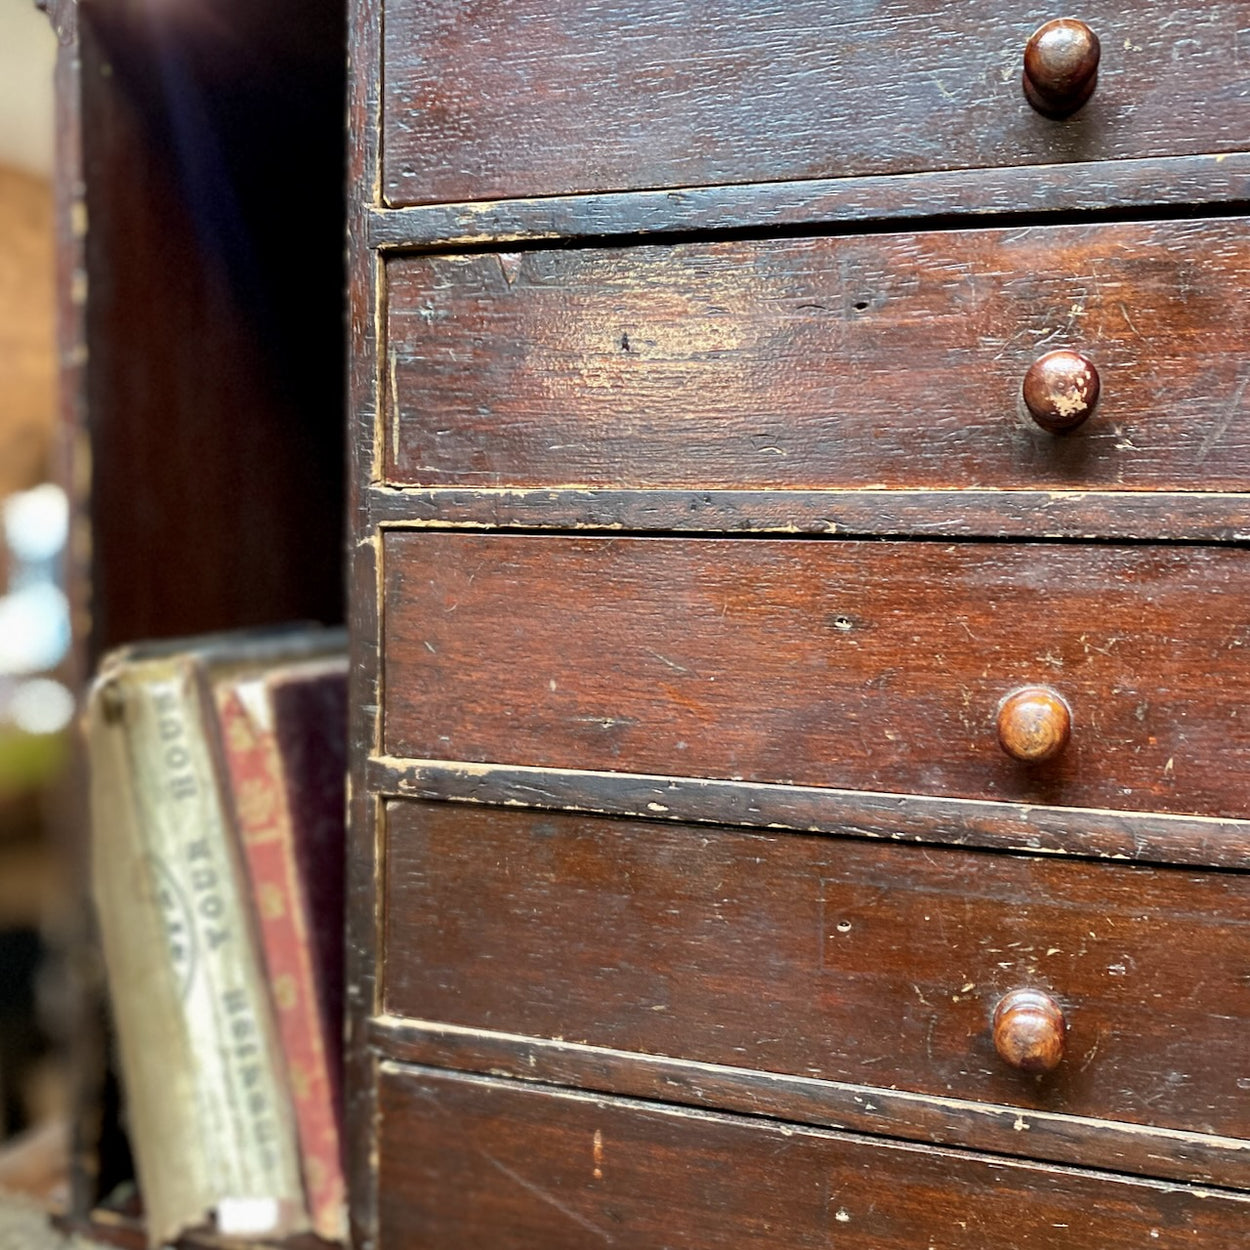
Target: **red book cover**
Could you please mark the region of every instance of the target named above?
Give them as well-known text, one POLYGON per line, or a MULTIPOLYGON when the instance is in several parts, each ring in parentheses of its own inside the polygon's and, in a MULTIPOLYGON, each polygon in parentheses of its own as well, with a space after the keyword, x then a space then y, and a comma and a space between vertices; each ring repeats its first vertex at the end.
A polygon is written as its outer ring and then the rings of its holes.
POLYGON ((346 1199, 342 1157, 342 1049, 346 730, 346 659, 335 658, 219 680, 214 693, 233 808, 290 1082, 309 1208, 317 1234, 338 1241, 346 1236, 346 1199))

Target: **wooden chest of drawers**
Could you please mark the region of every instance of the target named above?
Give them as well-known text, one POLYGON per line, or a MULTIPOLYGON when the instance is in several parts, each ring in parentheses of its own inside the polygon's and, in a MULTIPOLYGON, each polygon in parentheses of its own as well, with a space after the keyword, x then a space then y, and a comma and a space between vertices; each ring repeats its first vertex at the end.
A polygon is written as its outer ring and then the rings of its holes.
POLYGON ((874 0, 587 5, 356 0, 351 319, 355 462, 352 567, 356 655, 351 944, 354 1233, 359 1247, 814 1246, 1020 1250, 1240 1245, 1250 1227, 1250 551, 1250 366, 1246 365, 1250 174, 1250 16, 1241 4, 1095 3, 1029 42, 1051 13, 1035 5, 874 0))

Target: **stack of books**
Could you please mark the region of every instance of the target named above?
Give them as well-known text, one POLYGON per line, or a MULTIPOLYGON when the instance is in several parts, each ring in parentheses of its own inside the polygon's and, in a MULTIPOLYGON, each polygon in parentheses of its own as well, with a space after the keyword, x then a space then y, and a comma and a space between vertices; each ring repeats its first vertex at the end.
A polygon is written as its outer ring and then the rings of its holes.
POLYGON ((280 1237, 307 1230, 334 1241, 346 1236, 342 1135, 343 890, 347 663, 344 631, 301 627, 136 646, 108 656, 92 689, 86 716, 92 803, 92 881, 113 1007, 131 1137, 151 1244, 165 1244, 189 1229, 206 1227, 228 1236, 280 1237))

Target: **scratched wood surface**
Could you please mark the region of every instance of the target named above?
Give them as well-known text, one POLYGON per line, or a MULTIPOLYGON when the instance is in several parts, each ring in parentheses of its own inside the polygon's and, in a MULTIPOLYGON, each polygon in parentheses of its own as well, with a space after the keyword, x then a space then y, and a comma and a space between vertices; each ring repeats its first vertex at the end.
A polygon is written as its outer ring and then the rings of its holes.
POLYGON ((1243 775, 1250 766, 1250 723, 1244 715, 1250 668, 1245 621, 1250 618, 1250 556, 1239 549, 764 539, 570 537, 433 532, 388 534, 384 540, 384 746, 390 756, 709 777, 1074 806, 1245 816, 1243 775), (998 702, 1016 686, 1053 685, 1074 709, 1073 742, 1057 760, 1032 767, 1007 758, 996 742, 998 702))
POLYGON ((352 0, 352 585, 354 665, 350 1071, 354 1245, 377 1247, 810 1246, 1024 1250, 1240 1245, 1250 1216, 1243 1151, 1208 1128, 1245 1132, 1235 1028, 1246 1031, 1246 876, 1202 868, 1246 864, 1243 726, 1244 551, 761 538, 749 531, 1239 543, 1246 535, 1246 222, 1214 214, 1246 212, 1247 13, 1235 0, 1090 0, 1079 13, 1103 38, 1102 79, 1091 103, 1064 123, 1039 118, 1019 90, 1022 46, 1054 6, 986 0, 608 0, 352 0), (993 1066, 989 1001, 1016 971, 1060 998, 1072 1026, 1070 1059, 1042 1085, 993 1066), (1023 773, 993 745, 999 683, 1048 679, 1075 703, 1077 736, 1062 765, 1023 773), (1033 428, 1018 406, 1022 373, 1048 347, 1084 349, 1102 371, 1103 402, 1084 431, 1060 441, 1033 428), (740 539, 573 538, 585 527, 744 534, 740 539), (1124 858, 1116 864, 950 849, 955 841, 1124 858), (1216 1192, 1077 1169, 1082 1165, 1225 1186, 1216 1192))
POLYGON ((1237 491, 1250 482, 1250 371, 1242 349, 1250 334, 1250 221, 1232 219, 687 243, 679 245, 394 258, 388 264, 388 481, 427 486, 590 486, 699 488, 995 487, 1060 489, 1237 491), (1071 348, 1092 359, 1102 378, 1101 397, 1088 423, 1065 436, 1046 433, 1030 418, 1021 400, 1021 379, 1041 353, 1071 348))
POLYGON ((1083 490, 794 490, 536 489, 373 486, 367 502, 374 523, 389 528, 467 528, 752 534, 768 532, 850 536, 944 536, 948 537, 1168 539, 1174 541, 1243 541, 1250 536, 1250 493, 1083 490))
POLYGON ((384 1015, 370 1023, 369 1035, 377 1052, 390 1060, 669 1103, 1011 1155, 1026 1153, 1030 1158, 1079 1165, 1095 1160, 1098 1167, 1124 1173, 1243 1189, 1250 1188, 1250 1159, 1243 1140, 1073 1116, 1031 1108, 1023 1118, 1019 1107, 721 1065, 384 1015))
POLYGON ((646 191, 600 193, 371 209, 367 237, 378 248, 503 245, 554 239, 582 239, 594 236, 640 237, 699 231, 823 226, 844 229, 851 225, 930 218, 949 225, 960 218, 984 216, 1025 218, 1057 212, 1103 212, 1152 206, 1166 211, 1189 210, 1198 205, 1240 206, 1246 201, 1250 153, 1242 151, 1066 164, 893 174, 646 191))
POLYGON ((377 745, 379 689, 378 567, 373 524, 366 502, 377 416, 378 298, 380 263, 366 239, 368 206, 374 202, 379 143, 381 0, 348 0, 347 268, 349 280, 343 329, 348 349, 346 431, 351 466, 346 503, 347 543, 341 548, 350 613, 350 644, 346 885, 345 983, 346 995, 344 1094, 345 1168, 350 1208, 350 1245, 357 1250, 377 1250, 377 1069, 363 1030, 376 1009, 381 866, 375 822, 379 805, 365 782, 365 761, 377 745))
POLYGON ((1036 27, 1062 11, 1030 0, 737 0, 635 0, 589 5, 576 0, 439 0, 438 4, 388 0, 385 6, 383 190, 392 204, 918 170, 1122 158, 1243 147, 1250 124, 1243 6, 1232 0, 1085 1, 1078 14, 1101 36, 1103 52, 1098 89, 1084 109, 1062 123, 1039 117, 1023 98, 1020 81, 1024 46, 1036 27))
POLYGON ((380 795, 628 816, 891 840, 1170 864, 1250 870, 1250 820, 1010 803, 954 798, 606 771, 571 770, 431 761, 405 761, 385 757, 372 760, 364 773, 369 790, 380 795))
POLYGON ((1240 875, 876 844, 851 840, 395 801, 388 805, 384 1006, 393 1015, 752 1069, 1240 1138, 1250 1135, 1243 1043, 1250 1023, 1250 878, 1240 875), (1010 1067, 995 1052, 989 1024, 999 998, 1017 988, 1043 989, 1062 1005, 1069 1025, 1065 1059, 1041 1080, 1010 1067))
POLYGON ((574 1093, 537 1091, 509 1083, 388 1065, 381 1070, 380 1242, 391 1250, 444 1245, 462 1250, 581 1250, 602 1244, 626 1250, 678 1246, 695 1250, 726 1250, 752 1244, 794 1250, 849 1246, 886 1250, 939 1246, 944 1250, 1123 1250, 1240 1245, 1250 1211, 1244 1196, 947 1150, 934 1150, 810 1129, 574 1093))

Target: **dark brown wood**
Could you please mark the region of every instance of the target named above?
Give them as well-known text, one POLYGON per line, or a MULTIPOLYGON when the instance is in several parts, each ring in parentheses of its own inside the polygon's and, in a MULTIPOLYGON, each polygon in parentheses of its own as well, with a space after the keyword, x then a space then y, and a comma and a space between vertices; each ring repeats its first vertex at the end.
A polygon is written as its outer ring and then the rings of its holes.
POLYGON ((1054 759, 1066 748, 1071 736, 1072 712, 1062 696, 1052 689, 1042 686, 1028 686, 1012 692, 1004 698, 998 709, 997 730, 999 743, 1005 752, 1014 759, 1027 764, 1039 764, 1054 759))
POLYGON ((1021 92, 1022 48, 1051 11, 1020 3, 822 3, 523 0, 462 4, 356 0, 352 247, 354 723, 351 1075, 355 1234, 359 1246, 822 1245, 1028 1250, 1241 1243, 1250 1177, 1238 1034, 1245 1036, 1250 821, 1243 795, 1250 739, 1240 730, 1250 508, 1244 357, 1250 200, 1240 13, 1230 0, 1138 6, 1095 0, 1075 15, 1103 38, 1098 90, 1072 117, 1042 118, 1021 92), (1072 705, 1074 738, 1056 761, 1024 766, 997 747, 997 705, 1024 683, 1050 685, 1072 705), (1037 428, 1024 396, 1029 367, 1055 349, 1082 354, 1105 386, 1088 423, 1063 439, 1037 428), (1050 995, 1065 1019, 1066 1057, 1042 1077, 1012 1068, 994 1048, 994 1006, 1021 988, 1050 995), (847 933, 815 912, 842 889, 862 905, 847 933), (1224 1186, 1223 1193, 1138 1181, 1108 1171, 1224 1186), (953 537, 1068 542, 951 544, 953 537))
POLYGON ((1250 476, 1250 418, 1242 347, 1250 333, 1250 309, 1241 295, 1250 279, 1250 221, 1239 219, 897 234, 401 258, 388 261, 386 481, 423 486, 616 487, 799 489, 860 487, 1243 491, 1250 476), (1096 415, 1076 437, 1057 438, 1039 429, 1021 399, 1021 381, 1041 351, 1075 349, 1097 361, 1104 388, 1096 415))
POLYGON ((501 244, 608 235, 628 236, 801 225, 860 226, 878 222, 1004 215, 1019 217, 1077 210, 1089 212, 1147 205, 1185 207, 1240 205, 1246 201, 1250 152, 1230 152, 1056 165, 931 171, 911 174, 805 180, 620 193, 607 193, 377 209, 368 214, 368 238, 374 247, 386 249, 501 244))
POLYGON ((500 806, 587 812, 871 838, 1106 858, 1115 860, 1250 869, 1250 821, 1017 804, 650 775, 396 760, 385 757, 373 760, 365 775, 371 793, 500 806))
POLYGON ((1242 716, 1250 659, 1239 622, 1250 616, 1250 555, 1234 549, 755 540, 572 537, 426 532, 388 534, 384 541, 385 751, 397 757, 658 773, 1118 809, 1243 816, 1248 804, 1238 771, 1250 767, 1250 723, 1242 716), (1082 728, 1069 751, 1045 766, 1023 766, 999 751, 994 726, 1001 697, 1029 680, 1046 679, 1078 712, 1082 728))
POLYGON ((1152 1126, 1148 1128, 1038 1111, 944 1097, 655 1056, 387 1016, 371 1022, 370 1039, 383 1057, 431 1066, 809 1124, 818 1126, 1012 1154, 1070 1164, 1095 1158, 1104 1169, 1246 1189, 1250 1166, 1244 1141, 1152 1126))
POLYGON ((1100 39, 1086 23, 1075 19, 1061 18, 1046 23, 1032 35, 1024 49, 1023 90, 1031 105, 1045 116, 1058 119, 1068 117, 1084 105, 1095 90, 1101 53, 1100 39))
POLYGON ((1033 989, 1021 989, 1009 992, 996 1005, 992 1020, 993 1040, 996 1053, 1007 1063, 1023 1072, 1042 1074, 1053 1071, 1063 1061, 1066 1041, 1066 1023, 1062 1008, 1045 992, 1033 989))
POLYGON ((385 137, 381 179, 387 203, 400 204, 939 169, 1131 158, 1241 148, 1250 125, 1237 52, 1244 14, 1235 0, 1151 0, 1129 9, 1119 0, 1086 0, 1080 14, 1105 41, 1099 90, 1079 115, 1057 124, 1034 112, 1019 89, 1021 53, 1045 11, 1024 0, 903 0, 886 7, 864 0, 831 11, 823 0, 763 4, 726 0, 693 8, 673 0, 638 0, 589 7, 578 0, 491 0, 471 5, 388 2, 385 29, 385 137))
POLYGON ((1240 493, 984 490, 892 491, 764 491, 567 489, 563 490, 457 489, 402 489, 374 486, 368 501, 374 524, 389 528, 509 528, 749 533, 772 532, 831 535, 1163 539, 1173 541, 1243 541, 1250 537, 1250 496, 1240 493))
POLYGON ((387 1065, 383 1068, 380 1134, 380 1235, 388 1250, 408 1250, 435 1245, 475 1250, 580 1250, 602 1244, 626 1250, 678 1245, 696 1250, 766 1244, 783 1250, 848 1244, 890 1250, 935 1246, 957 1250, 1113 1250, 1238 1245, 1250 1208, 1244 1196, 951 1151, 867 1140, 842 1134, 568 1092, 541 1091, 506 1082, 387 1065))
POLYGON ((1250 1134, 1242 1057, 1250 1013, 1250 878, 1238 875, 865 843, 838 839, 398 802, 387 805, 384 1009, 392 1015, 751 1069, 1245 1139, 1250 1134), (1068 1020, 1066 1059, 1042 1084, 1004 1064, 995 1051, 991 1018, 1001 996, 1020 987, 1042 990, 1059 1002, 1068 1020))
MULTIPOLYGON (((85 433, 89 426, 85 379, 88 356, 87 321, 82 292, 86 269, 83 128, 83 69, 77 0, 51 0, 45 8, 58 42, 54 76, 56 141, 54 178, 57 277, 58 413, 62 433, 52 474, 71 498, 70 535, 63 558, 62 575, 69 604, 72 644, 62 669, 70 690, 83 690, 94 661, 87 644, 91 619, 91 530, 82 495, 90 478, 90 455, 85 433)), ((111 1039, 107 1022, 107 998, 94 918, 86 897, 88 821, 85 755, 80 743, 73 746, 66 781, 55 796, 54 822, 62 863, 77 866, 78 906, 66 908, 57 942, 73 972, 73 991, 65 996, 65 1058, 70 1075, 67 1096, 70 1123, 67 1200, 70 1213, 84 1218, 105 1188, 134 1173, 117 1116, 115 1082, 110 1075, 111 1039)))
POLYGON ((73 213, 83 240, 82 270, 70 283, 84 302, 85 358, 80 362, 86 425, 77 428, 80 512, 90 531, 90 620, 78 622, 91 665, 108 648, 141 639, 301 618, 342 619, 341 546, 344 476, 342 434, 342 0, 227 5, 210 30, 181 10, 154 24, 142 5, 104 0, 82 7, 78 22, 84 183, 73 213), (293 184, 301 189, 301 211, 286 210, 293 184))
POLYGON ((1088 419, 1098 401, 1100 390, 1099 374, 1093 363, 1079 353, 1066 350, 1059 350, 1045 354, 1031 365, 1025 375, 1022 391, 1025 404, 1034 420, 1044 429, 1052 433, 1065 433, 1075 429, 1088 419))
POLYGON ((368 483, 373 479, 372 454, 378 415, 378 374, 380 262, 366 241, 370 208, 378 202, 377 173, 381 120, 379 69, 382 14, 381 0, 348 0, 348 182, 347 244, 350 279, 347 296, 347 441, 352 461, 347 500, 348 552, 346 585, 350 608, 349 739, 347 892, 345 1060, 345 1173, 349 1194, 350 1244, 354 1250, 379 1250, 377 1231, 378 1176, 376 1151, 377 1069, 365 1033, 367 1022, 379 1010, 377 976, 382 864, 378 852, 379 802, 365 779, 366 760, 380 746, 377 560, 379 546, 370 513, 368 483))

